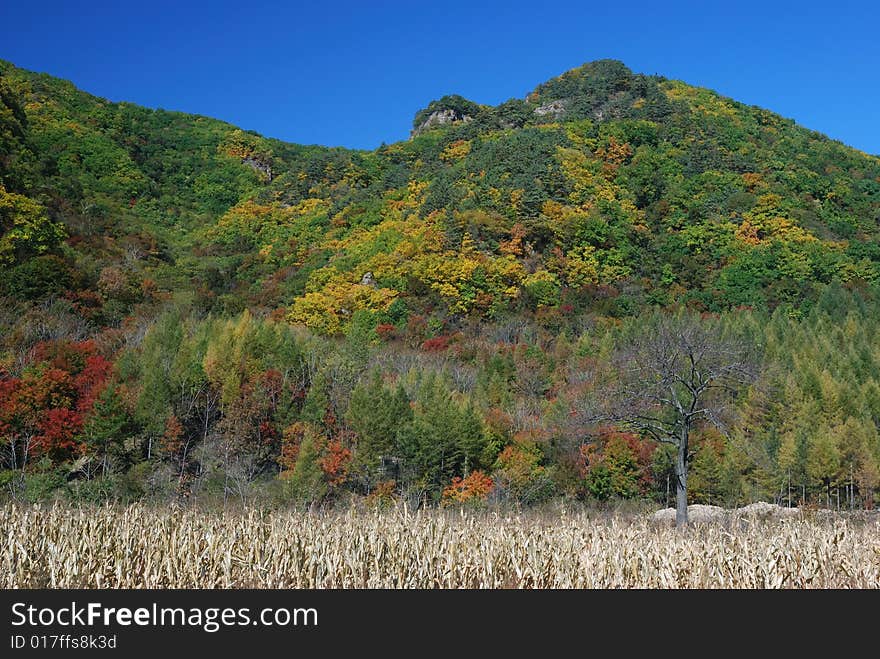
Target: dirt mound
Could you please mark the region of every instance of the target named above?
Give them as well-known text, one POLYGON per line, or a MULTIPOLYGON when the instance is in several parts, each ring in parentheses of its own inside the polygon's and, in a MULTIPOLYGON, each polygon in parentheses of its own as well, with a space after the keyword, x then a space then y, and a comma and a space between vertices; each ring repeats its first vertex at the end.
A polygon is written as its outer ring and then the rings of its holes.
POLYGON ((798 515, 800 512, 798 508, 788 508, 765 502, 756 502, 737 509, 733 511, 733 514, 738 517, 780 518, 792 517, 798 515))
MULTIPOLYGON (((727 511, 720 507, 716 506, 698 504, 688 505, 688 517, 689 523, 697 524, 721 521, 725 518, 727 511)), ((674 524, 676 517, 676 510, 673 508, 667 508, 655 512, 652 516, 652 521, 663 524, 674 524)))
MULTIPOLYGON (((737 519, 745 518, 752 519, 777 519, 793 517, 801 513, 798 508, 788 508, 765 502, 756 502, 733 510, 727 510, 718 506, 695 504, 688 506, 688 514, 689 522, 697 524, 724 521, 729 517, 737 519)), ((673 507, 655 511, 651 517, 652 522, 664 524, 675 524, 676 511, 673 507)))

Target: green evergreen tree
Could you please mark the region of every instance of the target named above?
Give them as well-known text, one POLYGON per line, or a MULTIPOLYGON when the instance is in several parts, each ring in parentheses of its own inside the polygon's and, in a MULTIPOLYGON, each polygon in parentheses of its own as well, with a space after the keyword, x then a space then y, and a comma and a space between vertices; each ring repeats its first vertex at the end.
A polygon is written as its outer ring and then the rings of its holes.
POLYGON ((84 425, 83 434, 88 453, 92 455, 101 465, 102 474, 106 476, 111 467, 111 460, 125 460, 125 440, 129 437, 130 423, 130 416, 112 383, 104 387, 97 399, 84 425))

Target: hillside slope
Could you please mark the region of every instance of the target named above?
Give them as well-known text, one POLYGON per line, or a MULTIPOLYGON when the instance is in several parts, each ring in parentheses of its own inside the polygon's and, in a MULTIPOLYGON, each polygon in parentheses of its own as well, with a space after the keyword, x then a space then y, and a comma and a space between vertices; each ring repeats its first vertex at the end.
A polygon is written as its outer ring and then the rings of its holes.
POLYGON ((368 151, 285 144, 213 119, 107 102, 59 80, 0 64, 0 497, 44 499, 306 503, 352 501, 383 505, 399 498, 455 504, 534 503, 556 496, 584 499, 647 498, 667 506, 679 458, 632 426, 598 424, 595 410, 629 406, 617 383, 632 377, 633 351, 667 326, 714 337, 702 355, 736 357, 750 386, 711 390, 719 415, 693 423, 688 497, 694 503, 737 505, 758 499, 797 504, 872 508, 880 488, 880 161, 773 114, 680 82, 635 74, 616 61, 586 64, 494 108, 449 95, 416 113, 410 139, 368 151))
MULTIPOLYGON (((495 318, 512 312, 553 316, 586 309, 610 315, 628 315, 647 305, 680 303, 713 311, 739 306, 802 309, 826 283, 872 284, 880 275, 880 161, 773 114, 676 81, 635 74, 616 61, 586 64, 539 86, 525 98, 488 108, 459 97, 443 97, 416 115, 412 139, 367 152, 289 145, 207 118, 111 103, 78 91, 69 83, 2 64, 2 179, 7 195, 21 193, 45 207, 48 225, 4 252, 4 267, 14 269, 6 293, 21 298, 96 290, 103 268, 115 267, 131 280, 190 297, 207 310, 283 309, 290 320, 330 334, 344 329, 354 311, 368 310, 381 321, 399 322, 408 310, 433 310, 445 317, 495 318)), ((16 221, 14 209, 4 217, 4 235, 16 221)))

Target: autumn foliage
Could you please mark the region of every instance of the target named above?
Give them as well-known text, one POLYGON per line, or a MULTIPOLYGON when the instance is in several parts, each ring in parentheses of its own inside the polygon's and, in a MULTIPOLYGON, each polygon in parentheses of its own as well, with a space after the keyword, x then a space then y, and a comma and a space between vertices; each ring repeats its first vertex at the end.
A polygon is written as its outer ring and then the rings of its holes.
POLYGON ((478 469, 463 478, 458 476, 454 477, 451 483, 442 492, 442 502, 447 505, 454 503, 464 504, 484 502, 491 493, 494 486, 493 479, 478 469))
POLYGON ((0 378, 0 428, 10 441, 13 460, 19 464, 26 464, 34 458, 47 457, 56 462, 77 457, 85 451, 82 436, 83 426, 90 416, 96 400, 110 376, 111 362, 97 353, 93 342, 52 341, 38 343, 31 352, 32 360, 21 376, 0 378))
POLYGON ((536 504, 558 496, 587 501, 640 498, 664 505, 675 473, 666 447, 605 416, 630 365, 619 357, 645 333, 650 315, 693 314, 696 323, 716 321, 754 348, 760 374, 755 384, 730 403, 729 427, 722 434, 705 418, 694 428, 689 483, 693 502, 738 505, 752 499, 831 507, 872 508, 880 498, 880 161, 766 111, 678 81, 632 72, 620 62, 604 60, 583 65, 495 108, 448 96, 419 111, 412 138, 369 151, 287 144, 213 120, 97 99, 62 81, 0 61, 0 495, 36 500, 67 496, 88 501, 189 498, 246 504, 254 500, 329 505, 361 498, 438 503, 536 504), (436 110, 451 120, 429 121, 436 110))

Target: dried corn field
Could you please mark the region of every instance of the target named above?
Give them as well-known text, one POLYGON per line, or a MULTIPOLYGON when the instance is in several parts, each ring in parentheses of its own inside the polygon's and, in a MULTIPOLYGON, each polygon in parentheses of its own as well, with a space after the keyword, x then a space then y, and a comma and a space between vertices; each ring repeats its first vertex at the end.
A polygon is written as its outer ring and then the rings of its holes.
POLYGON ((441 511, 410 514, 387 512, 317 514, 257 511, 218 513, 190 510, 160 510, 143 507, 113 508, 32 507, 7 505, 0 510, 3 538, 0 576, 4 588, 44 587, 177 588, 681 588, 877 588, 880 584, 880 520, 800 518, 694 526, 683 534, 638 517, 599 518, 585 513, 530 515, 459 514, 441 511))

